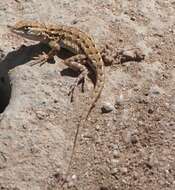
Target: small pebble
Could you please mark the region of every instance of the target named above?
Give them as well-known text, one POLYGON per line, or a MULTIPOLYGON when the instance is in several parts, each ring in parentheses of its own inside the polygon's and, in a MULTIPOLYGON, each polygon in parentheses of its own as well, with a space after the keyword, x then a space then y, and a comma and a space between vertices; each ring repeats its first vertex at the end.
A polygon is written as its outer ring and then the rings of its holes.
POLYGON ((147 164, 148 167, 152 168, 157 165, 158 165, 158 160, 155 154, 153 152, 150 156, 148 161, 147 164))
POLYGON ((114 150, 113 153, 113 157, 115 158, 119 158, 119 151, 118 150, 114 150))
POLYGON ((143 60, 144 60, 145 56, 141 50, 137 48, 133 48, 133 49, 122 51, 122 62, 134 61, 139 62, 143 60))
POLYGON ((138 139, 136 135, 132 135, 131 138, 131 142, 132 144, 136 144, 138 141, 138 139))
POLYGON ((70 179, 69 177, 68 184, 69 189, 70 188, 74 186, 77 180, 77 176, 76 175, 72 175, 70 179))
POLYGON ((78 20, 73 20, 72 23, 73 25, 78 23, 78 20))
POLYGON ((97 132, 98 130, 99 132, 100 127, 98 124, 95 128, 97 132))
POLYGON ((75 174, 73 175, 72 176, 72 180, 77 180, 77 176, 75 174))
POLYGON ((125 50, 127 51, 123 51, 123 56, 124 56, 128 58, 133 59, 135 58, 135 52, 132 50, 125 50))
POLYGON ((119 149, 119 145, 117 144, 112 144, 112 149, 114 150, 118 150, 119 149))
POLYGON ((129 170, 125 167, 121 167, 123 168, 120 168, 121 173, 126 174, 128 171, 129 170))
POLYGON ((124 98, 122 94, 116 98, 115 104, 115 108, 117 108, 117 107, 122 105, 124 101, 124 98))
POLYGON ((161 94, 161 90, 162 92, 161 88, 156 85, 154 86, 152 86, 149 91, 149 94, 152 95, 157 95, 161 94))
POLYGON ((119 160, 115 159, 111 159, 111 163, 114 167, 114 164, 116 166, 119 162, 119 160))
POLYGON ((149 114, 153 114, 154 110, 151 108, 149 108, 148 111, 149 114))
POLYGON ((138 138, 136 134, 135 133, 131 131, 127 131, 127 133, 125 133, 123 137, 124 137, 124 141, 127 143, 137 144, 136 143, 138 142, 138 138))
POLYGON ((106 103, 102 106, 101 111, 102 109, 102 113, 108 113, 112 111, 113 111, 114 108, 113 105, 109 104, 111 103, 106 103))
POLYGON ((118 173, 118 169, 116 168, 112 168, 111 173, 113 175, 117 174, 118 173))
POLYGON ((133 21, 135 21, 137 19, 134 17, 129 18, 133 21))
POLYGON ((37 109, 36 114, 39 120, 44 120, 42 119, 46 118, 47 114, 43 111, 42 110, 38 110, 37 109))

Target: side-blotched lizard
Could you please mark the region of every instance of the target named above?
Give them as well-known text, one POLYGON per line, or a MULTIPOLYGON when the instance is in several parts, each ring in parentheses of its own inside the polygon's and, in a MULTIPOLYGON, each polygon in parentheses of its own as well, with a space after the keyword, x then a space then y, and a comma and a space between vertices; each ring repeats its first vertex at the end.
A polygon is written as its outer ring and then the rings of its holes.
POLYGON ((87 60, 87 63, 94 72, 96 77, 94 90, 92 96, 89 101, 90 101, 90 105, 86 113, 82 115, 82 119, 77 128, 71 157, 69 166, 68 167, 68 171, 71 164, 73 155, 80 126, 86 121, 91 111, 99 97, 103 88, 104 84, 104 64, 101 55, 96 46, 93 40, 88 35, 77 28, 63 25, 56 25, 58 26, 50 25, 47 26, 38 22, 26 21, 20 21, 13 26, 9 26, 11 31, 24 37, 33 40, 43 42, 48 44, 51 48, 50 52, 47 54, 44 53, 37 58, 37 62, 44 64, 47 60, 53 58, 61 48, 64 48, 75 54, 75 55, 63 61, 64 64, 71 68, 75 70, 79 70, 81 72, 79 76, 76 80, 74 85, 72 86, 71 93, 73 93, 74 89, 80 81, 86 77, 88 71, 85 65, 85 60, 87 60))

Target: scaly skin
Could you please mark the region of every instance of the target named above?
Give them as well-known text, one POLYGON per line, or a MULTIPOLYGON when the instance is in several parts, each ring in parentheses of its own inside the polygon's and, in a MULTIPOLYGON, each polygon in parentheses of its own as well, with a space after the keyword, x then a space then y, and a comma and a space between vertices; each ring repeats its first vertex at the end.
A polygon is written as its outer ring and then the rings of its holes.
MULTIPOLYGON (((104 85, 104 64, 101 56, 93 40, 85 33, 76 28, 68 26, 60 25, 55 26, 51 25, 47 26, 38 22, 25 21, 21 21, 10 27, 11 31, 24 37, 30 39, 37 41, 41 41, 49 44, 52 49, 48 54, 49 55, 44 54, 41 62, 46 62, 48 58, 52 58, 56 53, 56 51, 62 47, 76 54, 77 56, 72 57, 64 61, 65 64, 74 69, 78 69, 82 72, 74 85, 76 86, 78 82, 84 78, 87 73, 87 70, 83 63, 75 63, 78 59, 82 60, 87 60, 87 62, 95 74, 96 78, 94 90, 91 98, 90 99, 90 105, 86 114, 82 114, 82 119, 77 128, 71 159, 68 169, 68 171, 72 161, 73 153, 75 148, 77 136, 79 131, 79 127, 87 120, 89 115, 91 111, 98 99, 100 95, 104 85)), ((75 88, 73 87, 72 91, 75 88)))

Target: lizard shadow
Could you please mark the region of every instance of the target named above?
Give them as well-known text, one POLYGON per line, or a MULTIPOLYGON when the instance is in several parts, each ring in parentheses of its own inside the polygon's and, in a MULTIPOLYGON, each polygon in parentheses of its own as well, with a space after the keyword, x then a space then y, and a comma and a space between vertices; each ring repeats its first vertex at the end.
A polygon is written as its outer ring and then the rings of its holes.
POLYGON ((37 44, 28 46, 22 45, 20 48, 9 53, 7 55, 5 58, 0 64, 5 65, 8 70, 10 70, 16 67, 17 66, 22 65, 28 63, 28 62, 33 60, 32 58, 35 56, 37 56, 43 52, 47 52, 49 51, 49 47, 41 43, 37 44))
POLYGON ((39 45, 32 45, 27 47, 23 45, 19 49, 9 52, 5 57, 4 55, 2 51, 1 50, 0 61, 0 103, 0 113, 2 113, 5 109, 9 103, 11 97, 12 87, 8 72, 17 66, 22 65, 30 61, 31 61, 33 56, 38 56, 35 54, 39 54, 43 52, 41 51, 49 51, 49 49, 41 44, 37 44, 39 45))

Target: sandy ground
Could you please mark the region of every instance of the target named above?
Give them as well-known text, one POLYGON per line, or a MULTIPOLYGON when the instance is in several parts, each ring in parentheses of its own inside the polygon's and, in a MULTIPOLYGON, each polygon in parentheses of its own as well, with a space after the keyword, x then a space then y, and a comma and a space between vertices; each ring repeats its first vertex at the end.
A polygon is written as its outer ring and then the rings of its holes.
POLYGON ((132 0, 128 1, 124 0, 44 0, 0 0, 0 113, 0 190, 54 190, 58 189, 95 190, 175 190, 175 52, 175 0, 132 0), (43 23, 62 24, 70 25, 79 28, 93 37, 102 53, 105 64, 105 86, 100 98, 92 112, 88 121, 80 131, 71 169, 66 183, 61 187, 61 181, 68 167, 76 129, 81 115, 88 105, 88 98, 93 88, 91 79, 86 81, 84 94, 80 87, 76 89, 73 103, 67 94, 78 74, 68 69, 61 62, 62 56, 55 57, 55 62, 46 64, 41 67, 39 65, 31 66, 32 58, 48 49, 37 42, 30 41, 11 33, 7 27, 8 23, 13 25, 18 20, 37 20, 43 23))

